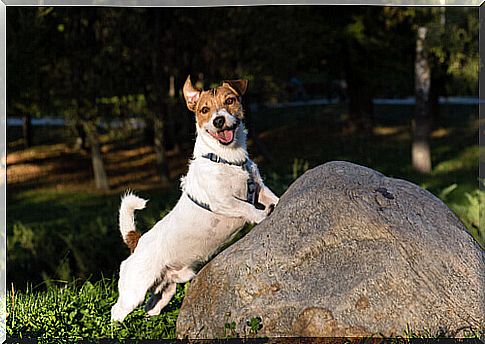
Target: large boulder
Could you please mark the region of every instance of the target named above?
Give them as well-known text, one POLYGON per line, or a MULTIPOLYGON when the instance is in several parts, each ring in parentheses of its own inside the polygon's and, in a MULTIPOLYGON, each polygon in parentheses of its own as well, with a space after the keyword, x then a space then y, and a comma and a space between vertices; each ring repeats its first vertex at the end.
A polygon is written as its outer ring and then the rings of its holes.
POLYGON ((331 336, 403 335, 407 329, 430 334, 443 333, 460 336, 467 327, 482 328, 485 323, 484 295, 485 277, 485 254, 455 215, 438 199, 430 193, 407 181, 389 178, 371 169, 345 162, 331 162, 308 171, 291 185, 270 217, 257 226, 245 237, 221 253, 199 272, 187 292, 177 322, 177 337, 182 338, 219 338, 229 336, 303 336, 308 337, 331 336))

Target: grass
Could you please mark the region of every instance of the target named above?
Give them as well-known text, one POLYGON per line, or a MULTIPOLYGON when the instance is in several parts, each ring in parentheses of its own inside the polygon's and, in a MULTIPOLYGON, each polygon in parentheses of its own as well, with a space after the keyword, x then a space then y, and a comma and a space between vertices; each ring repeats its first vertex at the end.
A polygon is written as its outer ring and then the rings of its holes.
MULTIPOLYGON (((112 192, 102 193, 93 190, 89 180, 74 178, 89 178, 89 173, 79 175, 69 174, 89 166, 88 158, 59 145, 37 146, 30 150, 9 151, 8 161, 15 161, 9 167, 11 173, 21 174, 25 166, 34 166, 45 174, 32 174, 29 180, 10 178, 19 182, 8 185, 7 200, 7 282, 12 287, 7 297, 7 336, 12 337, 67 338, 71 339, 88 338, 174 338, 176 319, 183 295, 183 288, 179 287, 177 295, 161 316, 146 320, 141 307, 131 314, 123 325, 113 326, 109 321, 109 311, 117 296, 115 281, 120 262, 129 254, 120 237, 117 225, 117 214, 121 189, 141 184, 139 195, 150 200, 147 208, 137 215, 138 227, 143 230, 148 229, 173 207, 180 193, 177 183, 165 188, 146 181, 144 174, 133 174, 132 179, 125 179, 134 168, 148 173, 152 154, 146 149, 139 150, 134 142, 127 146, 120 146, 108 152, 110 175, 118 173, 116 187, 112 192), (134 166, 124 166, 122 173, 117 163, 129 160, 134 166), (50 168, 46 176, 46 165, 50 168), (108 279, 102 276, 114 276, 108 279)), ((376 127, 371 135, 345 132, 342 128, 345 111, 335 106, 269 110, 253 114, 254 125, 272 160, 268 160, 261 156, 250 142, 250 152, 258 164, 267 183, 280 196, 292 181, 308 169, 331 160, 346 160, 373 168, 389 176, 409 180, 425 188, 443 200, 457 215, 480 244, 485 248, 485 227, 479 220, 484 213, 485 192, 479 190, 478 171, 479 150, 476 141, 478 127, 476 106, 448 106, 443 108, 442 115, 433 132, 431 139, 433 170, 429 176, 413 172, 410 166, 410 107, 376 107, 376 127)), ((182 154, 175 163, 182 172, 188 156, 182 154)))
POLYGON ((46 290, 41 292, 28 289, 24 292, 17 292, 13 287, 6 298, 7 320, 7 336, 11 338, 18 338, 59 339, 71 341, 89 338, 128 339, 150 339, 175 338, 175 324, 185 291, 184 287, 179 285, 176 293, 170 303, 159 316, 147 318, 142 308, 138 308, 129 315, 123 323, 110 323, 110 310, 117 297, 116 284, 114 279, 102 278, 93 284, 89 280, 82 283, 51 284, 46 290))
MULTIPOLYGON (((131 312, 123 323, 110 323, 110 310, 117 297, 115 279, 102 278, 94 283, 88 280, 83 283, 74 282, 62 284, 58 283, 52 284, 44 291, 35 291, 28 289, 23 292, 18 292, 12 287, 6 297, 6 304, 7 336, 13 339, 36 338, 41 342, 50 342, 54 340, 64 342, 72 342, 88 338, 92 340, 101 339, 121 340, 126 339, 142 339, 147 340, 172 339, 176 338, 176 321, 182 301, 189 284, 177 287, 177 291, 170 303, 159 316, 147 317, 141 306, 131 312)), ((401 335, 391 338, 391 342, 406 342, 418 338, 449 338, 456 335, 445 331, 433 332, 406 328, 401 335)), ((465 338, 484 339, 485 335, 484 329, 478 329, 467 328, 461 333, 465 338)), ((261 318, 252 318, 248 324, 251 328, 256 338, 261 327, 261 318)), ((227 338, 234 338, 231 324, 224 324, 228 331, 227 338)))

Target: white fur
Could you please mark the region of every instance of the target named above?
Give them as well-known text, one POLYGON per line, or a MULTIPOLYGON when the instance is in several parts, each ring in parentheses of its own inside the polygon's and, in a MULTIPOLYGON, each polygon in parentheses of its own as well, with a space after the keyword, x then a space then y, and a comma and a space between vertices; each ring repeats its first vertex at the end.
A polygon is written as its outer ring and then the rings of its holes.
MULTIPOLYGON (((174 294, 176 283, 185 283, 194 277, 196 266, 205 262, 213 255, 241 229, 246 222, 255 223, 261 222, 271 210, 270 204, 276 205, 278 199, 263 183, 256 165, 251 161, 251 172, 255 181, 260 188, 259 202, 266 206, 266 210, 260 210, 245 201, 247 190, 248 173, 239 166, 216 163, 201 156, 211 152, 228 161, 244 161, 248 155, 246 149, 246 132, 241 122, 236 130, 234 141, 230 145, 224 146, 206 132, 204 128, 197 127, 197 137, 194 149, 194 159, 190 162, 187 176, 181 179, 182 195, 172 211, 141 237, 133 254, 123 261, 120 268, 119 291, 119 299, 112 309, 111 318, 115 321, 123 321, 128 314, 143 301, 148 290, 153 294, 145 308, 149 315, 157 315, 168 303, 174 294), (187 193, 199 201, 210 205, 212 212, 202 208, 188 198, 187 193)), ((123 233, 134 228, 133 211, 145 205, 143 200, 129 193, 123 200, 120 210, 120 228, 123 233)))
POLYGON ((131 192, 127 192, 122 198, 121 204, 119 212, 119 221, 120 231, 122 235, 123 239, 125 239, 127 234, 131 231, 136 231, 135 223, 134 218, 134 211, 144 209, 147 201, 138 197, 131 192))

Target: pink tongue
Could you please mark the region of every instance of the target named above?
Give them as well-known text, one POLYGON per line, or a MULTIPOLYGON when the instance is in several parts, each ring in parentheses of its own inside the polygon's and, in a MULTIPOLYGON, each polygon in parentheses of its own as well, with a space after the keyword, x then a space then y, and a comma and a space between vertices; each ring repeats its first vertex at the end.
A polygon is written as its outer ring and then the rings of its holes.
POLYGON ((231 130, 225 130, 218 133, 219 140, 225 143, 231 142, 233 139, 234 132, 231 130))

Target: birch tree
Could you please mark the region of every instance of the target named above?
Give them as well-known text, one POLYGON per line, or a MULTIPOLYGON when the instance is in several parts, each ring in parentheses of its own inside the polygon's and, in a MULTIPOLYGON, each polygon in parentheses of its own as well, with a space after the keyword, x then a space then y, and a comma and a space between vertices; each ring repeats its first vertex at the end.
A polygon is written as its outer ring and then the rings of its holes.
POLYGON ((415 89, 416 101, 415 116, 412 124, 413 130, 412 155, 412 165, 415 170, 422 173, 431 173, 431 157, 429 141, 431 126, 431 119, 429 105, 429 97, 431 77, 431 72, 426 49, 426 42, 427 28, 421 25, 417 32, 416 49, 415 72, 415 89))

